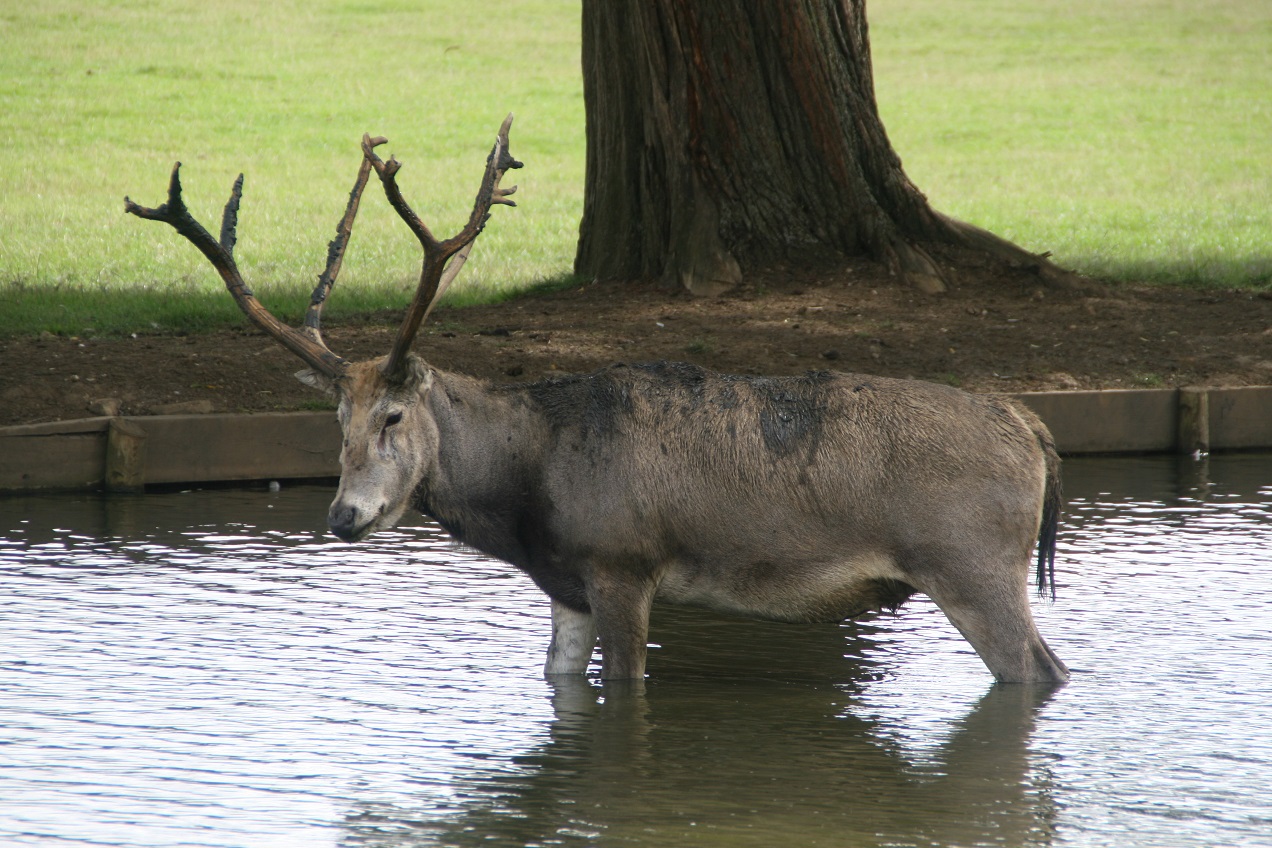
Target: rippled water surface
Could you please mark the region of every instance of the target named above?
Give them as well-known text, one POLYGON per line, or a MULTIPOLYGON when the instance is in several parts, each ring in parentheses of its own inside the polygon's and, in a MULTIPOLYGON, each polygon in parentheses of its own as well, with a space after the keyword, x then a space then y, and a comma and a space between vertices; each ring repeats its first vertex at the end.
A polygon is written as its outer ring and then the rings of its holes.
POLYGON ((62 496, 0 500, 0 844, 69 846, 798 845, 1058 845, 1171 846, 1272 844, 1272 457, 1234 456, 1181 464, 1172 459, 1074 460, 1066 464, 1067 511, 1060 539, 1058 600, 1034 606, 1042 631, 1076 675, 1059 691, 992 685, 987 670, 925 598, 865 625, 779 626, 659 610, 644 692, 583 680, 552 686, 539 673, 550 630, 546 600, 511 568, 455 547, 422 520, 354 547, 321 532, 331 488, 173 493, 131 497, 62 496))

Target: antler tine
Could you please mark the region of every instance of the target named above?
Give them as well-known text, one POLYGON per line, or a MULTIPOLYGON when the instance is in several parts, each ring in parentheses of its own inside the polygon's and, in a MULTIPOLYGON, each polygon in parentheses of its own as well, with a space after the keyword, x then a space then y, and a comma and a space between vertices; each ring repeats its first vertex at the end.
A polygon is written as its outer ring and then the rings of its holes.
MULTIPOLYGON (((497 136, 496 146, 489 159, 494 160, 506 157, 506 163, 495 171, 491 195, 491 204, 505 205, 515 207, 516 203, 506 198, 517 191, 517 185, 504 190, 498 187, 503 176, 509 168, 520 168, 524 164, 514 159, 507 153, 508 141, 508 132, 514 117, 511 112, 505 119, 497 136)), ((426 320, 434 305, 439 301, 464 265, 475 242, 476 233, 451 260, 425 312, 422 320, 426 320)), ((488 211, 482 222, 481 228, 489 216, 488 211)))
POLYGON ((431 314, 432 308, 439 302, 466 262, 475 243, 475 239, 465 244, 453 257, 446 266, 443 274, 439 281, 436 292, 431 298, 421 319, 421 323, 431 314))
POLYGON ((332 352, 322 343, 283 324, 264 308, 244 282, 233 258, 236 236, 237 214, 242 193, 243 175, 237 178, 223 214, 220 240, 215 239, 189 212, 183 201, 179 174, 181 162, 174 166, 170 182, 167 202, 156 208, 143 207, 125 197, 125 211, 145 219, 161 221, 170 225, 202 252, 222 277, 228 290, 245 315, 259 328, 295 354, 313 368, 333 378, 341 376, 348 364, 345 360, 332 352))
POLYGON ((402 165, 394 158, 383 162, 364 141, 364 154, 380 176, 390 203, 416 235, 425 251, 419 283, 414 297, 407 311, 392 349, 382 369, 389 379, 396 380, 402 377, 406 355, 421 324, 440 296, 454 279, 467 257, 471 244, 480 233, 489 217, 490 207, 495 204, 515 206, 508 198, 517 188, 501 189, 499 183, 507 169, 523 167, 521 163, 508 153, 508 133, 514 116, 510 113, 502 124, 493 149, 487 161, 486 169, 468 223, 453 237, 440 241, 436 239, 403 198, 394 176, 402 165))
MULTIPOLYGON (((314 341, 324 346, 320 331, 321 313, 341 267, 363 191, 369 178, 371 163, 364 154, 354 186, 351 191, 345 212, 337 227, 336 235, 329 244, 327 262, 324 272, 320 275, 317 285, 312 293, 301 331, 314 341)), ((364 135, 363 146, 369 145, 372 149, 387 142, 387 138, 364 135)))

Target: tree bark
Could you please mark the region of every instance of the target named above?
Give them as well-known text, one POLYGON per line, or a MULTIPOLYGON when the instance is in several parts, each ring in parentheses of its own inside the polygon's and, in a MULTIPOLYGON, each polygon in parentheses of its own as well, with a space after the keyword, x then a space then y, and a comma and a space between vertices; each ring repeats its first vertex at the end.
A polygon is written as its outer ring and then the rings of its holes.
POLYGON ((575 263, 576 274, 599 279, 661 279, 699 294, 713 295, 738 283, 745 272, 779 261, 865 255, 883 262, 910 283, 927 292, 945 289, 944 274, 923 245, 953 243, 1030 264, 1046 261, 986 232, 936 213, 905 174, 877 113, 864 0, 583 0, 583 57, 587 162, 584 209, 575 263))

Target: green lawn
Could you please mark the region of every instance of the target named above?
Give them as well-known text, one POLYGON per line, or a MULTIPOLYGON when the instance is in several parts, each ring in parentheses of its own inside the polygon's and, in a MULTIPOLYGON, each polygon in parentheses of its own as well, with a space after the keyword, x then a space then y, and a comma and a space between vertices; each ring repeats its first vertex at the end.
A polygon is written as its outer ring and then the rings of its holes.
MULTIPOLYGON (((513 110, 512 151, 532 167, 510 174, 505 184, 520 183, 517 209, 498 207, 456 290, 472 295, 562 276, 571 266, 580 213, 584 159, 582 88, 578 67, 579 10, 572 4, 547 2, 473 3, 202 0, 191 2, 43 0, 27 6, 6 2, 0 29, 7 50, 0 54, 0 171, 4 181, 0 204, 0 279, 5 285, 0 333, 23 327, 68 332, 114 329, 134 315, 132 332, 240 320, 205 259, 166 226, 124 215, 123 197, 151 206, 163 202, 171 166, 181 159, 185 199, 197 218, 214 230, 236 174, 246 173, 236 256, 247 280, 272 310, 294 314, 316 278, 360 161, 362 133, 385 135, 404 166, 398 180, 417 210, 439 232, 460 228, 466 219, 502 117, 513 110)), ((418 273, 418 246, 372 180, 330 312, 404 305, 418 273)))
MULTIPOLYGON (((212 228, 238 172, 247 173, 237 254, 245 276, 271 310, 295 316, 316 275, 359 162, 361 133, 384 134, 404 166, 399 179, 417 210, 441 233, 463 224, 497 125, 508 111, 516 112, 511 148, 528 166, 508 177, 520 184, 517 209, 498 208, 455 293, 479 299, 567 277, 581 209, 584 156, 578 4, 540 0, 494 4, 401 0, 248 2, 241 0, 94 2, 83 0, 0 1, 0 335, 45 330, 72 334, 187 330, 241 320, 204 259, 169 228, 123 214, 124 194, 147 206, 162 202, 172 163, 181 159, 187 203, 212 228)), ((1272 274, 1272 5, 1260 0, 1221 2, 981 2, 952 5, 929 0, 878 0, 871 9, 876 81, 883 118, 911 176, 939 208, 1054 256, 1062 264, 1107 277, 1220 285, 1268 285, 1272 274)), ((418 270, 418 247, 372 183, 329 314, 402 307, 418 270)))
POLYGON ((1272 4, 1262 0, 992 1, 953 5, 932 0, 887 0, 871 6, 877 92, 883 119, 912 179, 941 211, 971 221, 1038 252, 1051 250, 1062 265, 1114 279, 1229 286, 1272 285, 1272 4))

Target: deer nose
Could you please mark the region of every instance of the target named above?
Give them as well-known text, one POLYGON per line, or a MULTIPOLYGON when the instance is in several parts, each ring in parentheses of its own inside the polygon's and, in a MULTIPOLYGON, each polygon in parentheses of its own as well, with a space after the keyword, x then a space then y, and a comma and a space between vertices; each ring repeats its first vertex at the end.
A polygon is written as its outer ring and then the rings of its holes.
POLYGON ((356 506, 336 502, 330 507, 328 515, 328 525, 333 534, 342 540, 348 542, 355 540, 363 524, 360 520, 358 510, 356 506))

